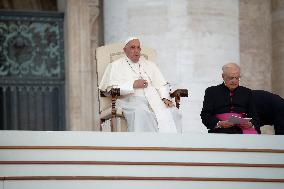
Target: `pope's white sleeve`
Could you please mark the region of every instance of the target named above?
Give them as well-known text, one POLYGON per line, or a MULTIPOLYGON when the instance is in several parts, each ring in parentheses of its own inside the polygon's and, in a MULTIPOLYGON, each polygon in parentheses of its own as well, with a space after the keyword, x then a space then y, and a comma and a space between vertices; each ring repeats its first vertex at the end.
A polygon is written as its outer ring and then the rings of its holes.
POLYGON ((120 95, 125 95, 129 94, 134 93, 133 82, 131 81, 124 83, 119 86, 120 90, 120 95))
POLYGON ((161 97, 161 99, 166 98, 166 99, 170 99, 170 96, 169 91, 170 93, 168 85, 163 85, 165 86, 160 87, 158 90, 161 97))
POLYGON ((161 99, 166 98, 166 99, 170 99, 170 95, 169 92, 170 92, 168 84, 165 79, 158 67, 153 63, 152 64, 152 69, 155 74, 154 75, 153 80, 155 88, 157 89, 160 95, 161 99))

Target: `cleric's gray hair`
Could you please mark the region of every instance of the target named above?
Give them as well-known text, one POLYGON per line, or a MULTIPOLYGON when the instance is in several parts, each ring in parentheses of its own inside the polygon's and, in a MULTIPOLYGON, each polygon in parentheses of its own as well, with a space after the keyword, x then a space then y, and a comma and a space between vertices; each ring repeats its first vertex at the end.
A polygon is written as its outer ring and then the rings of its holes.
POLYGON ((229 68, 237 68, 240 72, 240 68, 238 64, 234 63, 227 63, 229 64, 225 64, 222 68, 223 73, 226 73, 229 68))

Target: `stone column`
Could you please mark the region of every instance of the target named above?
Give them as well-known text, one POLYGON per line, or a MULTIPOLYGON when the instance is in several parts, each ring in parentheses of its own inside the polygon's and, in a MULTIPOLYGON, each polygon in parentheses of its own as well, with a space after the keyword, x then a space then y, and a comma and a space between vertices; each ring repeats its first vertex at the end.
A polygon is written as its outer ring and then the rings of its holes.
POLYGON ((101 27, 100 26, 100 7, 99 0, 66 0, 65 29, 65 35, 66 66, 65 64, 66 74, 66 122, 68 130, 99 130, 98 110, 96 69, 94 57, 94 50, 99 44, 99 39, 101 27))
POLYGON ((240 62, 242 73, 241 85, 243 85, 253 89, 262 89, 266 90, 271 91, 271 70, 272 68, 271 63, 272 59, 271 50, 271 21, 270 0, 240 0, 239 7, 240 5, 240 18, 239 22, 240 34, 240 62))
POLYGON ((143 44, 151 47, 157 50, 158 56, 156 62, 166 78, 174 87, 181 88, 187 88, 189 91, 189 98, 182 98, 180 113, 181 112, 183 116, 183 132, 207 132, 201 121, 200 116, 205 88, 211 85, 216 85, 222 83, 221 74, 221 68, 223 64, 233 61, 239 62, 239 0, 179 0, 172 1, 158 0, 142 0, 136 1, 118 0, 104 0, 105 43, 121 42, 128 36, 134 35, 140 37, 143 44))
POLYGON ((284 99, 284 84, 283 86, 284 80, 284 34, 283 36, 284 30, 284 1, 282 0, 272 0, 272 53, 273 66, 272 71, 272 91, 277 94, 283 97, 284 99))

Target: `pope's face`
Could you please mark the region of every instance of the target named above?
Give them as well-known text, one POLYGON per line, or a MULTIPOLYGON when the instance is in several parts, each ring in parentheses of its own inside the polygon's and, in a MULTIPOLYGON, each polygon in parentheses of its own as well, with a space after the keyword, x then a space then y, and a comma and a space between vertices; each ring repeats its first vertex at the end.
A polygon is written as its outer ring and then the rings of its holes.
POLYGON ((131 61, 135 63, 139 61, 140 57, 141 48, 140 47, 140 43, 138 39, 134 39, 134 40, 129 41, 124 48, 124 51, 126 55, 131 61))
POLYGON ((222 74, 222 75, 224 82, 225 86, 227 86, 228 87, 230 91, 232 91, 238 87, 239 86, 240 74, 240 70, 237 68, 230 68, 226 71, 227 72, 222 74))

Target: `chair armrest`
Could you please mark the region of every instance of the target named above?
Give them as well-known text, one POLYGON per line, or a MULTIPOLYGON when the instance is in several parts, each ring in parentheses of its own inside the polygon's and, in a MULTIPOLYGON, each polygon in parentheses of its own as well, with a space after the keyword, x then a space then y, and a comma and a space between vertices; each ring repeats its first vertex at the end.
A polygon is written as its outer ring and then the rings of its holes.
POLYGON ((172 93, 170 93, 170 97, 175 98, 176 106, 178 109, 180 106, 180 97, 188 97, 188 90, 186 89, 177 89, 172 93))
POLYGON ((103 97, 112 97, 116 96, 116 97, 120 96, 120 88, 111 88, 111 90, 109 91, 100 91, 100 96, 103 97))
POLYGON ((186 89, 177 89, 172 93, 170 93, 170 97, 172 97, 172 98, 177 96, 184 97, 188 97, 188 90, 186 89))

